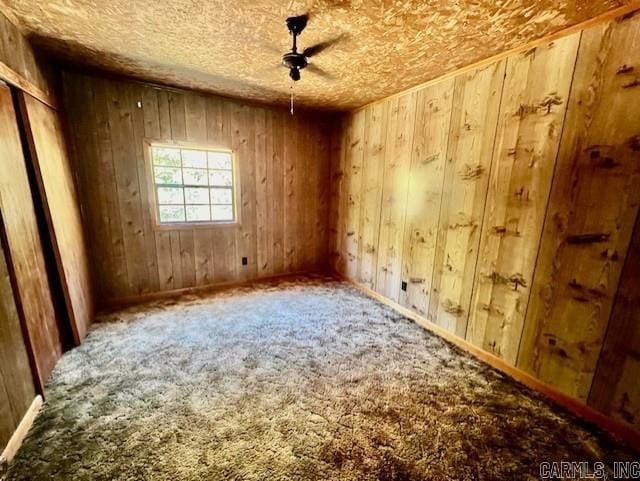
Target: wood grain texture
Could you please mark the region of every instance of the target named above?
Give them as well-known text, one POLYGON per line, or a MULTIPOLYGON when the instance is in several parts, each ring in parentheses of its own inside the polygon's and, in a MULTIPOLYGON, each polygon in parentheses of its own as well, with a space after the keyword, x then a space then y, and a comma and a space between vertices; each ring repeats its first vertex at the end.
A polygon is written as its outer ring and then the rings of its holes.
POLYGON ((30 155, 44 207, 49 233, 52 243, 65 302, 75 340, 78 344, 83 340, 92 321, 94 308, 87 248, 84 237, 80 210, 73 176, 60 120, 56 111, 27 94, 20 93, 20 104, 30 150, 30 155))
POLYGON ((310 60, 327 74, 318 76, 309 70, 304 71, 295 93, 299 103, 312 107, 347 109, 361 106, 473 63, 589 20, 617 8, 628 8, 638 0, 546 0, 498 2, 487 0, 453 2, 416 0, 381 2, 342 0, 237 0, 233 2, 194 2, 190 0, 155 1, 136 0, 134 15, 130 1, 111 0, 107 3, 85 0, 1 0, 8 10, 41 46, 65 59, 171 85, 203 89, 220 94, 286 104, 289 97, 289 80, 286 69, 278 67, 282 54, 292 46, 283 21, 290 15, 310 12, 309 25, 301 36, 299 45, 305 47, 336 38, 341 40, 310 60))
MULTIPOLYGON (((577 403, 588 401, 593 407, 639 428, 636 378, 640 375, 636 326, 637 255, 628 247, 640 204, 639 168, 640 100, 639 15, 627 15, 454 77, 450 121, 438 121, 437 134, 448 138, 444 176, 436 171, 415 182, 416 166, 408 164, 407 153, 415 150, 417 117, 402 110, 435 83, 371 105, 345 117, 339 140, 343 145, 357 112, 365 113, 365 144, 362 192, 374 192, 355 213, 345 198, 344 160, 334 158, 332 221, 340 230, 346 216, 360 216, 360 256, 347 277, 392 302, 402 301, 416 314, 421 308, 401 294, 401 281, 410 289, 410 270, 417 266, 406 244, 397 243, 398 225, 410 225, 415 212, 429 221, 439 216, 428 314, 421 314, 447 333, 474 345, 474 349, 558 390, 577 403), (411 191, 442 182, 440 209, 435 208, 411 191), (370 241, 379 238, 376 263, 366 256, 370 241), (369 178, 381 178, 383 192, 379 201, 369 178), (379 223, 372 223, 378 202, 380 207, 379 223), (373 264, 377 270, 372 286, 369 271, 373 264), (376 162, 383 162, 382 174, 376 174, 376 162), (384 127, 385 133, 379 147, 376 140, 384 127), (407 266, 399 276, 394 269, 399 265, 407 266)), ((332 236, 331 248, 339 274, 346 275, 345 236, 332 236)))
POLYGON ((403 244, 402 267, 402 277, 407 283, 406 290, 400 290, 399 303, 413 309, 422 315, 427 313, 430 299, 437 238, 440 207, 442 196, 442 185, 446 163, 447 147, 452 106, 453 80, 450 79, 429 87, 417 93, 416 115, 413 136, 403 244))
POLYGON ((361 207, 359 229, 359 278, 360 282, 372 289, 376 283, 379 236, 379 228, 385 158, 385 143, 389 112, 388 104, 381 104, 365 111, 365 149, 363 161, 362 186, 360 200, 361 207))
POLYGON ((80 201, 86 216, 87 242, 98 247, 91 253, 97 297, 104 302, 158 292, 320 268, 326 265, 328 189, 329 181, 329 136, 322 116, 312 121, 310 115, 299 111, 293 118, 284 110, 259 107, 185 91, 165 90, 134 83, 112 81, 96 77, 65 73, 64 78, 65 103, 69 116, 74 146, 74 164, 78 179, 80 201), (144 140, 202 142, 212 146, 233 149, 240 183, 239 225, 205 228, 156 229, 151 214, 152 206, 147 193, 150 180, 145 169, 144 140), (241 264, 241 257, 249 258, 246 267, 241 264))
POLYGON ((0 234, 2 241, 0 248, 0 452, 2 452, 27 410, 36 393, 31 370, 28 353, 24 339, 9 268, 5 254, 6 249, 4 228, 0 216, 0 234))
POLYGON ((360 215, 363 168, 365 116, 363 112, 354 116, 348 124, 344 143, 344 198, 345 206, 344 227, 343 231, 346 261, 345 271, 347 275, 356 278, 358 278, 360 254, 360 215))
POLYGON ((437 246, 434 264, 432 288, 429 309, 429 316, 435 324, 461 337, 465 337, 483 219, 495 137, 505 71, 505 62, 501 61, 482 69, 456 77, 453 98, 453 106, 439 220, 437 246))
POLYGON ((37 390, 41 392, 55 364, 62 354, 62 346, 59 328, 51 297, 47 273, 31 190, 17 124, 17 120, 9 88, 0 84, 0 156, 3 160, 3 169, 12 175, 0 175, 0 206, 3 216, 7 240, 8 250, 11 254, 11 264, 15 273, 17 298, 28 336, 27 345, 33 356, 38 383, 37 390))
POLYGON ((374 290, 398 302, 401 284, 403 246, 407 199, 407 191, 409 182, 417 98, 417 94, 413 93, 393 100, 389 105, 389 118, 387 128, 385 145, 382 201, 378 247, 376 287, 374 290))
POLYGON ((571 83, 580 34, 575 34, 545 46, 507 59, 505 80, 482 232, 467 334, 467 340, 513 364, 516 360, 538 249, 571 83))
MULTIPOLYGON (((330 135, 330 180, 329 195, 330 199, 328 225, 329 231, 328 236, 329 246, 329 267, 334 272, 345 272, 345 255, 344 242, 345 196, 343 191, 345 179, 344 158, 344 133, 349 122, 348 118, 340 117, 332 126, 329 131, 330 135)), ((378 232, 378 223, 373 227, 378 232)))
POLYGON ((53 67, 50 62, 44 60, 31 45, 19 28, 0 10, 0 78, 26 92, 50 106, 56 106, 58 101, 55 89, 55 75, 53 67))
POLYGON ((638 215, 633 235, 621 276, 620 285, 614 303, 610 320, 588 399, 590 405, 607 414, 632 425, 640 425, 640 385, 637 381, 640 370, 640 217, 638 215))
POLYGON ((544 380, 551 380, 564 391, 582 400, 587 399, 606 331, 625 256, 640 203, 640 126, 637 113, 640 109, 640 86, 636 85, 637 75, 633 69, 640 69, 640 30, 637 16, 592 28, 583 34, 567 116, 565 132, 563 136, 532 293, 518 365, 544 380))

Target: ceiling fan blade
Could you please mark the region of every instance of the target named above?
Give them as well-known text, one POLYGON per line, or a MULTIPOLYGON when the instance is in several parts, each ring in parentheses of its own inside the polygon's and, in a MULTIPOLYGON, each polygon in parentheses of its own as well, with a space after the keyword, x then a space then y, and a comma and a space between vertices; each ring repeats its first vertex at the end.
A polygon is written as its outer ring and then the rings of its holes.
POLYGON ((312 46, 305 48, 303 52, 302 52, 304 56, 309 58, 314 56, 331 47, 336 44, 341 42, 346 39, 346 36, 343 34, 335 38, 322 42, 312 46))
POLYGON ((336 78, 321 68, 317 66, 309 63, 305 69, 306 70, 323 78, 329 80, 333 80, 336 78))

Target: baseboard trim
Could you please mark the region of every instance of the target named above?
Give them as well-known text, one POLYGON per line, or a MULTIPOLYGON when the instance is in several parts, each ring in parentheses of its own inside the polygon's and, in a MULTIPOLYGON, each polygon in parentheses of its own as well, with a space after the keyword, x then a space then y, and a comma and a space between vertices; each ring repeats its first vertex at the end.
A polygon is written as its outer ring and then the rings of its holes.
MULTIPOLYGON (((100 308, 100 313, 108 312, 148 302, 174 299, 184 295, 212 293, 228 289, 239 287, 248 287, 257 284, 284 281, 302 276, 315 275, 323 275, 322 270, 306 270, 280 274, 276 275, 259 277, 246 280, 238 281, 237 280, 199 286, 148 293, 134 296, 110 299, 102 302, 100 308)), ((333 275, 325 273, 324 275, 333 275)))
POLYGON ((43 403, 43 399, 41 395, 37 395, 32 402, 30 406, 2 452, 0 455, 0 473, 2 473, 7 464, 11 461, 17 452, 29 431, 43 403))
POLYGON ((364 285, 337 273, 333 274, 338 278, 349 283, 368 296, 386 305, 402 315, 412 320, 422 327, 442 338, 513 379, 545 396, 583 420, 593 424, 625 442, 636 450, 640 452, 640 432, 626 424, 600 412, 580 401, 563 393, 556 388, 542 381, 528 373, 507 363, 502 359, 476 346, 433 323, 427 318, 387 298, 364 285))

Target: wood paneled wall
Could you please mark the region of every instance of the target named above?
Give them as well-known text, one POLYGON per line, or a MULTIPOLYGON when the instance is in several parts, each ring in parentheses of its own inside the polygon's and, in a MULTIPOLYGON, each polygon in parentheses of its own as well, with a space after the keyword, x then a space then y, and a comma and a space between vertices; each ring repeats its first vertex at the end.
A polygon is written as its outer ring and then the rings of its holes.
POLYGON ((63 79, 66 107, 70 121, 82 208, 85 214, 87 235, 93 257, 97 298, 104 302, 164 291, 272 276, 285 273, 318 269, 326 265, 328 192, 329 182, 329 124, 322 117, 298 112, 293 117, 284 109, 267 108, 221 98, 67 72, 63 79), (155 229, 151 215, 152 207, 146 194, 148 182, 144 151, 144 139, 160 141, 190 141, 233 149, 237 161, 241 193, 239 226, 218 226, 209 228, 155 229), (241 257, 248 257, 248 265, 242 266, 241 257))
POLYGON ((39 99, 52 103, 56 101, 56 76, 50 63, 42 60, 38 54, 21 32, 19 28, 15 25, 0 11, 0 77, 22 89, 29 91, 39 99))
POLYGON ((638 352, 637 252, 629 246, 640 200, 640 17, 636 14, 605 23, 479 68, 382 101, 346 115, 334 143, 331 195, 330 250, 333 269, 430 319, 434 323, 570 395, 640 428, 637 398, 638 352))

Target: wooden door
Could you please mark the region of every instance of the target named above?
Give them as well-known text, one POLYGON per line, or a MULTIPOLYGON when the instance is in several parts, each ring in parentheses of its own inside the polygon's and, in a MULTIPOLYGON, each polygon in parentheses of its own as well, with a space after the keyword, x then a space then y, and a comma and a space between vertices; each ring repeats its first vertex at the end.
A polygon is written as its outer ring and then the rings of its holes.
POLYGON ((54 309, 34 204, 17 122, 16 114, 10 89, 5 84, 0 84, 0 171, 0 209, 3 213, 8 250, 11 256, 11 262, 15 275, 16 293, 23 316, 27 334, 27 344, 32 352, 38 381, 37 391, 42 392, 45 383, 62 352, 62 345, 58 323, 54 309))
POLYGON ((35 389, 26 346, 23 337, 6 254, 6 244, 0 212, 0 237, 2 241, 0 248, 0 453, 2 451, 35 397, 35 389))
POLYGON ((57 270, 73 337, 76 345, 84 339, 93 315, 93 309, 89 268, 79 206, 72 172, 64 141, 62 126, 56 111, 27 94, 20 92, 20 107, 34 171, 46 220, 57 270))

